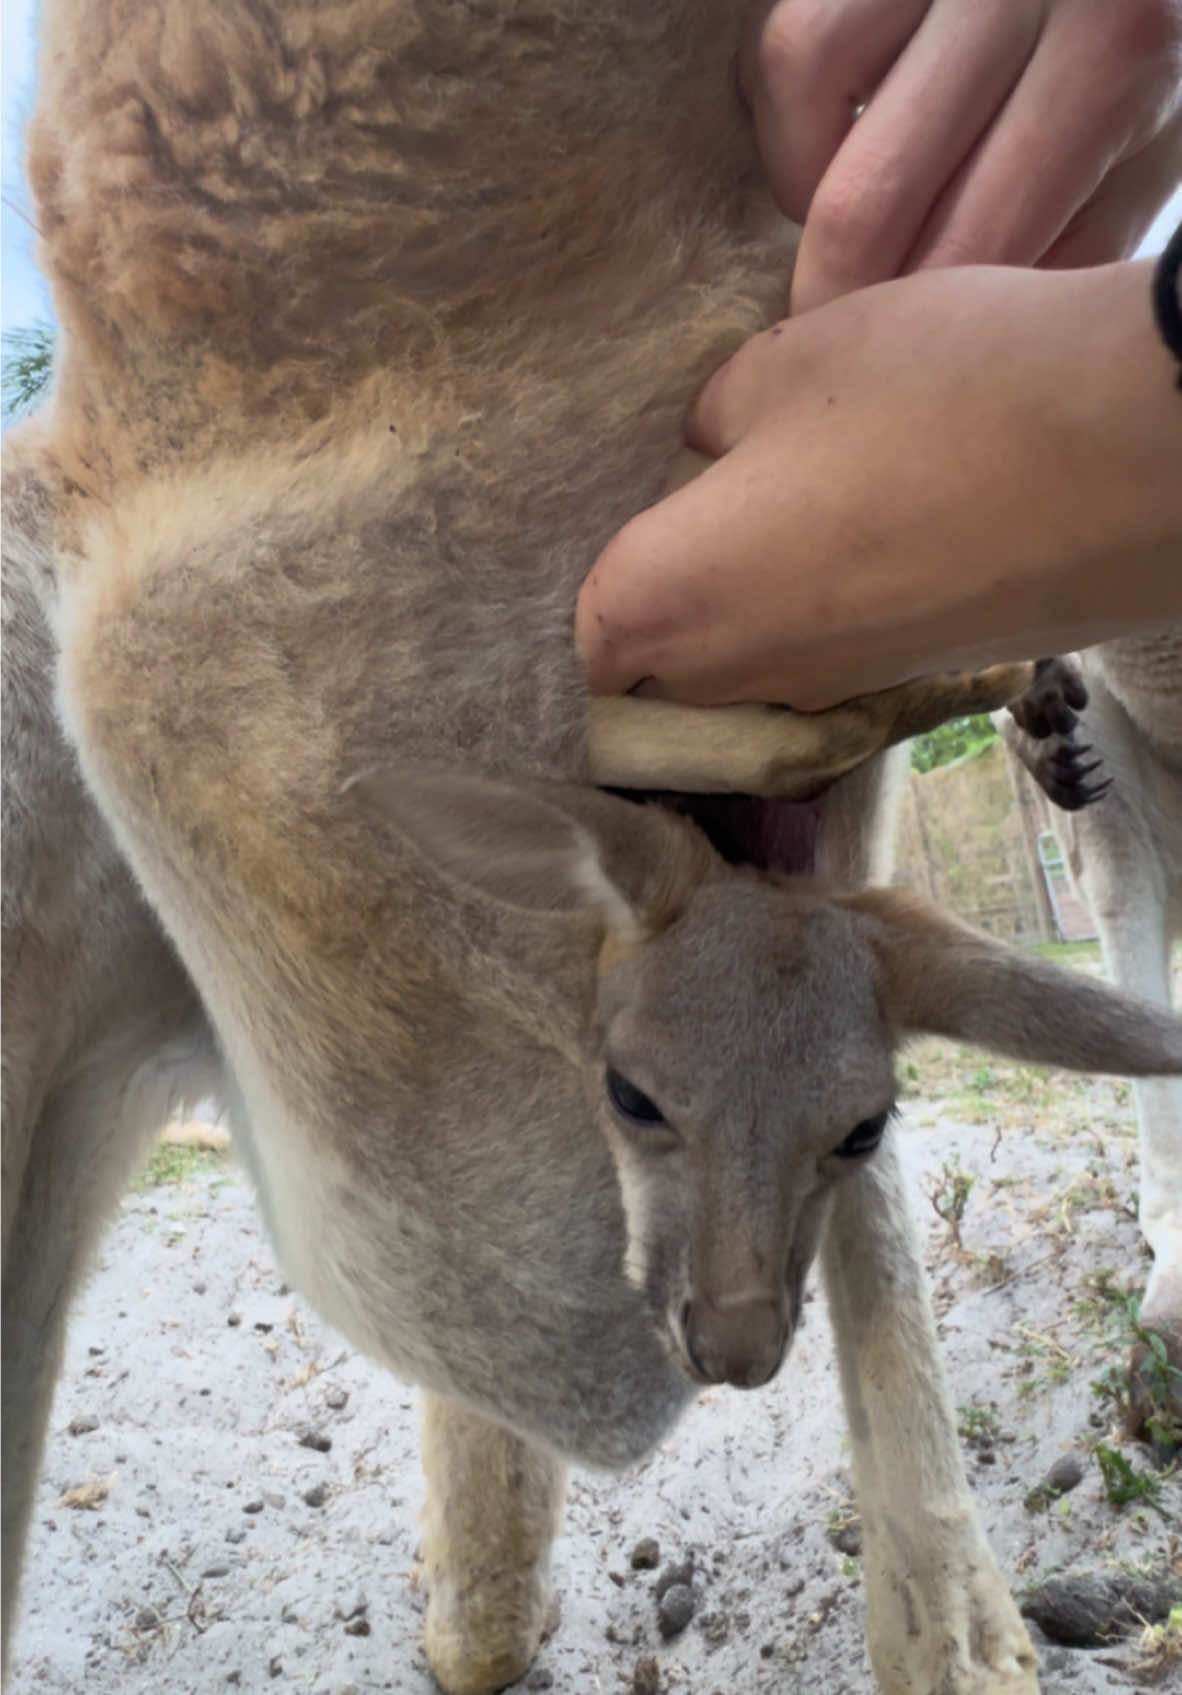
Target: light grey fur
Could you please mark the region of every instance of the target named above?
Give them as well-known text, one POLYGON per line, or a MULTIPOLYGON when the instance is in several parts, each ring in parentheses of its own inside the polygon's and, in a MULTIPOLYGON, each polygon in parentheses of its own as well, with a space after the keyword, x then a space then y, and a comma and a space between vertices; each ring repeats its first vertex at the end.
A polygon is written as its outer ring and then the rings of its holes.
MULTIPOLYGON (((1056 825, 1097 925, 1106 971, 1113 982, 1165 1007, 1172 1005, 1171 954, 1173 941, 1182 936, 1182 625, 1102 645, 1077 656, 1089 698, 1076 735, 1103 762, 1095 780, 1112 779, 1109 791, 1095 804, 1056 818, 1056 825)), ((1165 1338, 1174 1364, 1182 1369, 1182 1084, 1170 1078, 1139 1079, 1134 1086, 1140 1138, 1140 1224, 1154 1257, 1141 1311, 1142 1323, 1165 1338)), ((1006 736, 1021 758, 1032 751, 1007 715, 999 716, 1006 736)))

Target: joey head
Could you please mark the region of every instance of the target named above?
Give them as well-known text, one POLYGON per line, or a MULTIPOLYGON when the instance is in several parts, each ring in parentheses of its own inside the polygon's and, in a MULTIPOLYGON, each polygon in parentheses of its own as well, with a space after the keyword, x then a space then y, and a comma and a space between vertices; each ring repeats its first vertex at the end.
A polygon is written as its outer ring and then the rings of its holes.
POLYGON ((589 1110, 613 1156, 625 1222, 624 1273, 646 1300, 673 1360, 692 1381, 754 1387, 769 1381, 785 1358, 835 1188, 875 1156, 894 1108, 893 1052, 911 1031, 936 1031, 1022 1057, 1086 1069, 1135 1073, 1182 1070, 1182 1025, 1170 1015, 979 935, 899 890, 846 893, 815 880, 726 864, 696 826, 656 805, 637 806, 594 790, 410 769, 355 784, 363 804, 393 821, 449 877, 505 909, 517 952, 536 946, 539 974, 553 968, 553 926, 534 932, 520 921, 526 912, 564 926, 563 952, 582 963, 552 998, 554 1038, 580 1072, 589 1110))

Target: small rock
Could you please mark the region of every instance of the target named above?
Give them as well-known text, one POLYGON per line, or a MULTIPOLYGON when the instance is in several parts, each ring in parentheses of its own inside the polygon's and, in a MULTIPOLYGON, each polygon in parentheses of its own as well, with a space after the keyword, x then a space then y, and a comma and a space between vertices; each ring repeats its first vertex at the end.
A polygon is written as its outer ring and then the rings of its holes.
POLYGON ((151 1631, 157 1629, 160 1624, 160 1617, 155 1608, 147 1606, 142 1608, 137 1612, 134 1626, 137 1631, 151 1631))
POLYGON ((245 1529, 241 1527, 230 1527, 225 1534, 225 1540, 232 1544, 238 1544, 245 1540, 245 1529))
POLYGON ((99 1427, 99 1420, 97 1416, 92 1414, 85 1414, 74 1418, 69 1422, 68 1431, 71 1436, 78 1436, 96 1431, 99 1427))
POLYGON ((192 1286, 194 1294, 201 1295, 207 1292, 207 1284, 203 1281, 197 1281, 192 1286))
MULTIPOLYGON (((659 1563, 659 1544, 655 1538, 647 1537, 637 1542, 630 1555, 630 1564, 633 1570, 644 1570, 655 1569, 659 1563)), ((647 1664, 647 1661, 639 1661, 639 1665, 647 1664)))
POLYGON ((263 1491, 263 1499, 265 1504, 276 1510, 281 1510, 285 1505, 285 1495, 275 1492, 263 1491))
POLYGON ((687 1583, 678 1581, 671 1584, 660 1597, 658 1605, 658 1627, 662 1636, 668 1640, 686 1628, 693 1616, 695 1604, 692 1588, 687 1583))
POLYGON ((627 1579, 624 1574, 613 1569, 609 1569, 607 1575, 609 1579, 616 1587, 621 1588, 625 1587, 627 1579))
POLYGON ((244 1504, 242 1509, 244 1513, 252 1515, 263 1512, 265 1502, 261 1499, 254 1499, 244 1504))
POLYGON ((240 1312, 232 1311, 227 1316, 226 1322, 228 1327, 237 1327, 241 1325, 242 1321, 242 1316, 240 1312))
POLYGON ((861 1555, 863 1551, 863 1533, 860 1521, 854 1521, 840 1527, 831 1538, 833 1546, 839 1551, 852 1556, 861 1555))
POLYGON ((315 1508, 323 1507, 327 1498, 327 1488, 322 1482, 314 1485, 303 1493, 303 1500, 306 1505, 315 1508))
POLYGON ((761 1644, 759 1652, 762 1659, 767 1660, 773 1658, 776 1651, 776 1641, 768 1640, 761 1644))
POLYGON ((210 1579, 228 1576, 230 1568, 226 1563, 217 1563, 206 1568, 201 1574, 203 1579, 210 1579))
POLYGON ((1084 1465, 1079 1455, 1074 1452, 1067 1452, 1057 1458, 1048 1471, 1043 1482, 1044 1489, 1056 1495, 1061 1495, 1077 1487, 1084 1475, 1084 1465))
POLYGON ((239 1685, 241 1681, 241 1674, 239 1670, 235 1669, 227 1672, 225 1680, 228 1684, 235 1685, 239 1685))
POLYGON ((728 1640, 730 1632, 730 1619, 724 1611, 703 1614, 699 1621, 699 1626, 708 1648, 715 1649, 721 1646, 728 1640))
POLYGON ((359 1615, 348 1620, 344 1625, 345 1634, 356 1637, 368 1637, 371 1632, 371 1627, 367 1618, 363 1615, 359 1615))
POLYGON ((645 1656, 638 1659, 634 1668, 632 1680, 631 1695, 659 1695, 660 1685, 660 1671, 658 1661, 653 1656, 645 1656))
POLYGON ((326 1406, 333 1410, 341 1410, 346 1406, 349 1398, 349 1393, 346 1389, 335 1387, 328 1390, 325 1397, 326 1406))
POLYGON ((1084 1466, 1078 1454, 1068 1452, 1057 1459, 1041 1482, 1028 1491, 1024 1499, 1024 1506, 1028 1512, 1035 1513, 1046 1509, 1049 1504, 1071 1489, 1076 1487, 1084 1475, 1084 1466))
POLYGON ((986 1466, 996 1465, 997 1461, 997 1456, 994 1448, 980 1448, 976 1455, 976 1464, 986 1466))
POLYGON ((1022 1597, 1019 1608, 1024 1616, 1033 1620, 1053 1642, 1070 1647, 1094 1647, 1107 1644, 1167 1618, 1173 1607, 1182 1605, 1182 1580, 1168 1576, 1155 1580, 1112 1572, 1082 1572, 1049 1579, 1022 1597))
POLYGON ((105 1345, 90 1345, 88 1348, 88 1354, 93 1357, 102 1356, 106 1351, 105 1345))
POLYGON ((332 1438, 317 1430, 309 1429, 300 1434, 298 1440, 301 1447, 324 1453, 330 1451, 332 1446, 332 1438))
POLYGON ((271 1678, 279 1677, 282 1673, 283 1668, 281 1657, 277 1655, 271 1657, 268 1666, 268 1673, 271 1678))
POLYGON ((526 1688, 531 1691, 538 1691, 547 1690, 553 1687, 554 1679, 553 1674, 548 1668, 540 1667, 532 1672, 527 1681, 526 1688))
POLYGON ((694 1561, 692 1555, 680 1562, 668 1564, 661 1573, 654 1586, 654 1594, 659 1601, 671 1586, 678 1585, 687 1586, 691 1584, 694 1571, 694 1561))

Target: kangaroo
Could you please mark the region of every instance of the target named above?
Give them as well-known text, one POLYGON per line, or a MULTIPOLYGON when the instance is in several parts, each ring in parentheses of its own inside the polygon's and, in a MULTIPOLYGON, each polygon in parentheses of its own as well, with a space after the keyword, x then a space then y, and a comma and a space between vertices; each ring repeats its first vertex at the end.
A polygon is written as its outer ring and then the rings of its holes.
POLYGON ((4 1326, 4 1584, 9 1613, 69 1298, 139 1146, 173 1102, 216 1090, 226 1104, 288 1278, 355 1344, 423 1387, 429 1663, 449 1695, 480 1695, 522 1674, 548 1616, 547 1564, 569 1458, 621 1467, 657 1442, 702 1382, 764 1383, 787 1351, 806 1266, 820 1253, 829 1285, 864 1528, 869 1644, 882 1689, 997 1695, 1036 1688, 1033 1650, 976 1523, 889 1130, 892 1049, 909 1030, 932 1029, 1060 1063, 1158 1073, 1182 1071, 1179 1026, 1169 1013, 1006 951, 889 891, 856 892, 884 867, 890 762, 870 757, 928 715, 996 706, 1025 688, 1030 668, 937 681, 813 717, 763 707, 694 711, 638 699, 588 704, 570 639, 576 587, 610 533, 661 490, 690 397, 711 368, 782 308, 793 235, 774 215, 731 71, 742 8, 693 0, 650 7, 358 2, 351 11, 225 1, 53 0, 29 165, 63 336, 51 403, 6 454, 7 818, 4 1326), (680 793, 673 806, 643 804, 596 787, 680 793))
MULTIPOLYGON (((1070 811, 1058 830, 1098 928, 1106 971, 1112 981, 1168 1008, 1172 1004, 1171 946, 1182 931, 1182 626, 1170 626, 1145 635, 1114 640, 1072 658, 1085 698, 1067 700, 1082 713, 1078 725, 1053 712, 1041 722, 998 716, 1006 740, 1053 801, 1070 811)), ((1134 1087, 1140 1142, 1139 1222, 1154 1258, 1140 1311, 1141 1324, 1163 1340, 1170 1365, 1182 1375, 1182 1084, 1163 1078, 1138 1081, 1134 1087)), ((1154 1401, 1138 1393, 1130 1410, 1134 1426, 1142 1428, 1154 1401)), ((1133 1359, 1135 1388, 1145 1360, 1146 1345, 1138 1343, 1133 1359)), ((1182 1392, 1173 1388, 1173 1418, 1182 1425, 1182 1392)))

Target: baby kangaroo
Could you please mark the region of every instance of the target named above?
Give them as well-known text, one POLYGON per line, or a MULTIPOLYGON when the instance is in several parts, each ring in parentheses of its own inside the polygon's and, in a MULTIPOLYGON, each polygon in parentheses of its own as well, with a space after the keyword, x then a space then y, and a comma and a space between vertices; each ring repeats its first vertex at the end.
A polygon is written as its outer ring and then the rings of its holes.
POLYGON ((624 803, 577 788, 515 785, 413 770, 356 785, 357 792, 466 889, 522 914, 590 913, 602 938, 593 968, 587 954, 587 1013, 576 1052, 590 1108, 613 1159, 625 1216, 623 1272, 645 1297, 673 1363, 693 1381, 755 1388, 775 1375, 789 1346, 834 1190, 877 1151, 895 1109, 894 1051, 909 1032, 938 1030, 1026 1059, 1134 1074, 1182 1072, 1182 1023, 1168 1013, 994 944, 898 890, 844 894, 808 878, 764 874, 723 864, 697 830, 655 808, 636 817, 624 803))

